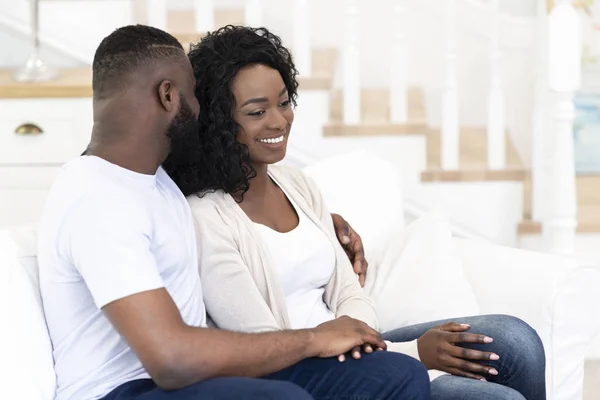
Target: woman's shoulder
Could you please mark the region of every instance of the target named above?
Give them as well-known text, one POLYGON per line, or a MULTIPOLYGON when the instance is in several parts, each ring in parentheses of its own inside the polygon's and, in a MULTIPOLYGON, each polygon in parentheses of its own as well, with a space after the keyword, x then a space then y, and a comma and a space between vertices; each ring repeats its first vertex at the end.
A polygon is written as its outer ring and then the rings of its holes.
POLYGON ((311 180, 308 177, 300 168, 289 166, 273 165, 269 167, 269 172, 278 180, 283 180, 287 181, 292 184, 296 185, 307 186, 307 185, 312 186, 311 180))
POLYGON ((225 201, 225 197, 228 196, 226 193, 221 190, 215 191, 209 191, 190 194, 186 198, 189 204, 199 207, 221 202, 221 201, 225 201))
POLYGON ((195 217, 205 217, 213 215, 221 215, 229 208, 228 201, 230 196, 227 193, 220 191, 215 191, 199 193, 195 193, 187 196, 186 198, 191 209, 192 213, 195 217))

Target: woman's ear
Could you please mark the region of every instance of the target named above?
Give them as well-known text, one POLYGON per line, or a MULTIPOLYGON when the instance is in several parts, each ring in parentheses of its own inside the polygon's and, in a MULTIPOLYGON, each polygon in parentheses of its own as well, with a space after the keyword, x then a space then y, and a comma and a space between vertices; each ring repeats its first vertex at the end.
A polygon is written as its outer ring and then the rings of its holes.
POLYGON ((162 106, 167 112, 171 112, 177 109, 179 100, 174 87, 173 83, 169 80, 164 80, 159 83, 158 88, 158 93, 159 101, 162 106))

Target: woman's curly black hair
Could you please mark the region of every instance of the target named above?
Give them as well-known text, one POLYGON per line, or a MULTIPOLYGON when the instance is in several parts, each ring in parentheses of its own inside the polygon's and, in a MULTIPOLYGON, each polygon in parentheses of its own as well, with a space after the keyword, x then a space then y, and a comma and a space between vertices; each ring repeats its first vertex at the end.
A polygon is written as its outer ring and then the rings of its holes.
POLYGON ((165 169, 185 195, 222 190, 227 193, 242 196, 248 190, 250 180, 257 174, 250 163, 248 148, 236 140, 241 128, 233 119, 235 100, 232 90, 232 83, 239 70, 248 66, 260 64, 273 68, 279 72, 285 84, 291 102, 295 107, 298 83, 296 79, 297 73, 290 51, 283 46, 280 38, 265 28, 255 28, 228 25, 208 34, 198 44, 192 44, 189 55, 196 81, 195 94, 200 105, 199 124, 197 143, 190 143, 185 155, 172 153, 163 165, 165 169))

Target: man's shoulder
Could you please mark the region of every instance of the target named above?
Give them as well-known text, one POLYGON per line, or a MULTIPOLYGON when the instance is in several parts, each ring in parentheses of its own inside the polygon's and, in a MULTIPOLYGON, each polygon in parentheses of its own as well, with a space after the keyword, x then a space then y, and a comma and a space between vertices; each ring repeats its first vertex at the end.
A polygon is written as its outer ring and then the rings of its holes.
POLYGON ((68 220, 75 220, 78 225, 100 222, 109 215, 119 215, 123 217, 125 222, 132 222, 137 218, 143 217, 144 208, 141 200, 132 189, 122 182, 110 175, 89 167, 83 160, 74 160, 63 167, 53 184, 47 199, 42 221, 47 223, 41 224, 58 230, 68 220))
POLYGON ((111 203, 111 200, 126 205, 130 199, 136 198, 131 195, 133 188, 119 179, 114 174, 108 173, 104 170, 96 168, 93 163, 83 157, 80 157, 64 165, 51 188, 50 195, 54 197, 63 197, 66 203, 72 202, 83 203, 89 202, 98 203, 106 202, 111 203))

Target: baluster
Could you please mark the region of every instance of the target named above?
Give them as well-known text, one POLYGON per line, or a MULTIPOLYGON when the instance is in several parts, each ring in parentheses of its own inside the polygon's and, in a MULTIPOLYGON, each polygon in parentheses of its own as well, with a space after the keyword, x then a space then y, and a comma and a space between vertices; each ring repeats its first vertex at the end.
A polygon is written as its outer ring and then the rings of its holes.
POLYGON ((393 28, 394 32, 393 41, 391 52, 391 79, 390 102, 391 121, 397 123, 408 123, 408 88, 407 84, 408 70, 408 61, 405 34, 406 26, 405 12, 403 6, 404 0, 395 0, 393 6, 393 28))
POLYGON ((149 25, 163 30, 167 29, 167 0, 146 0, 147 20, 149 25))
POLYGON ((557 95, 556 107, 554 113, 554 132, 552 132, 553 148, 552 158, 553 172, 550 178, 550 184, 552 196, 548 218, 544 224, 544 228, 550 251, 557 254, 568 255, 573 254, 577 222, 577 200, 575 179, 573 125, 575 115, 574 94, 580 85, 581 75, 581 43, 579 21, 579 17, 575 8, 570 0, 558 0, 549 17, 549 79, 550 87, 557 95))
POLYGON ((488 103, 488 120, 487 131, 488 139, 487 143, 488 165, 488 169, 502 169, 506 167, 506 149, 505 126, 505 98, 502 78, 501 63, 501 55, 499 41, 499 0, 492 0, 490 7, 491 17, 491 29, 490 64, 490 89, 488 103))
POLYGON ((195 26, 196 32, 206 32, 214 30, 215 26, 214 15, 214 0, 194 0, 195 26))
POLYGON ((456 72, 456 48, 455 17, 456 0, 445 0, 446 7, 445 20, 446 39, 445 84, 442 107, 441 158, 441 163, 442 169, 449 170, 453 170, 458 169, 459 153, 459 103, 456 72))
POLYGON ((550 132, 550 119, 548 111, 549 98, 548 81, 548 10, 547 3, 539 0, 537 15, 537 48, 536 69, 534 96, 534 106, 532 122, 532 129, 531 188, 531 220, 536 221, 544 221, 546 214, 548 200, 552 195, 547 184, 548 178, 551 174, 552 167, 550 158, 546 157, 549 153, 546 148, 549 144, 548 132, 550 132))
POLYGON ((343 80, 343 120, 344 124, 358 124, 361 119, 361 99, 360 76, 360 62, 358 44, 358 9, 357 0, 346 0, 345 17, 346 21, 345 32, 345 41, 342 58, 343 80))
POLYGON ((245 7, 245 22, 246 26, 254 27, 258 27, 262 26, 263 22, 262 18, 263 16, 263 4, 262 0, 247 0, 245 7))
POLYGON ((293 6, 293 45, 295 64, 299 72, 303 76, 310 76, 312 72, 312 54, 310 36, 310 27, 308 1, 306 0, 295 0, 293 6))

